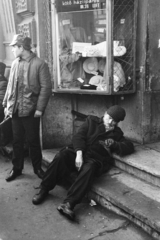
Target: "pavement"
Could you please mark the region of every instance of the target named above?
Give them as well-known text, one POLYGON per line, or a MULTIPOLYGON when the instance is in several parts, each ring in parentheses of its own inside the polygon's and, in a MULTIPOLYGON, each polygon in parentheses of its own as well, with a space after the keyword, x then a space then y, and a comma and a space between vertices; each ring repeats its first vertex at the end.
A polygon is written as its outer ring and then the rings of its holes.
MULTIPOLYGON (((114 154, 115 166, 107 173, 96 179, 93 185, 91 190, 88 195, 89 199, 91 199, 106 209, 110 210, 119 215, 124 217, 135 224, 140 227, 150 235, 150 239, 155 239, 160 240, 160 142, 149 144, 144 145, 136 144, 135 147, 135 151, 133 154, 123 157, 114 154)), ((46 149, 42 151, 43 153, 43 163, 47 166, 53 159, 55 155, 59 149, 46 149)))

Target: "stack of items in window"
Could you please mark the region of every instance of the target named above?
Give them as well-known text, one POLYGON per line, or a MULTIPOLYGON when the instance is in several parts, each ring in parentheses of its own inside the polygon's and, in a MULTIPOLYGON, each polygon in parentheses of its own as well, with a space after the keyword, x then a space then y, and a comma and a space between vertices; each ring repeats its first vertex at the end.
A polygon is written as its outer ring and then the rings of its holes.
MULTIPOLYGON (((60 61, 61 83, 61 88, 67 88, 73 89, 75 88, 92 90, 103 91, 108 91, 108 87, 106 73, 106 55, 107 51, 106 46, 107 46, 106 41, 95 45, 88 44, 83 43, 73 42, 72 50, 69 50, 68 47, 64 48, 60 55, 60 61)), ((126 83, 125 75, 123 69, 121 65, 118 61, 114 61, 113 66, 113 82, 114 92, 118 92, 120 88, 122 88, 126 83)), ((123 46, 119 46, 119 41, 113 41, 113 53, 115 57, 123 56, 126 52, 126 48, 123 46)))

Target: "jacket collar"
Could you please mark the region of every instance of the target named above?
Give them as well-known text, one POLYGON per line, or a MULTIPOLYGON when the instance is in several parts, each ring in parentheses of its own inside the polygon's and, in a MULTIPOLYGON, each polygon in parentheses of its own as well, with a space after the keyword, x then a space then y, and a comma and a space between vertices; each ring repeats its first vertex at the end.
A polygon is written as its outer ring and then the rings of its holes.
POLYGON ((31 52, 30 56, 28 57, 29 58, 23 59, 20 57, 19 56, 19 61, 24 60, 22 61, 25 61, 30 62, 32 58, 33 59, 35 56, 36 58, 36 54, 32 52, 31 52))

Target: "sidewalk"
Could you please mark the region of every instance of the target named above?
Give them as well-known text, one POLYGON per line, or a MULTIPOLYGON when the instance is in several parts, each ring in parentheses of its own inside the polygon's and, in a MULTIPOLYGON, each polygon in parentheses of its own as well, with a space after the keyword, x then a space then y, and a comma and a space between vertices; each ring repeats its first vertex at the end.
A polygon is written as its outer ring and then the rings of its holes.
MULTIPOLYGON (((89 197, 97 202, 104 207, 108 209, 113 211, 118 214, 125 217, 139 226, 156 239, 160 239, 160 143, 152 143, 154 144, 138 145, 135 146, 135 153, 128 156, 122 158, 116 155, 113 156, 115 160, 115 167, 105 174, 96 180, 90 192, 89 193, 89 197)), ((51 162, 55 155, 58 149, 48 149, 43 151, 43 160, 46 166, 51 162)))

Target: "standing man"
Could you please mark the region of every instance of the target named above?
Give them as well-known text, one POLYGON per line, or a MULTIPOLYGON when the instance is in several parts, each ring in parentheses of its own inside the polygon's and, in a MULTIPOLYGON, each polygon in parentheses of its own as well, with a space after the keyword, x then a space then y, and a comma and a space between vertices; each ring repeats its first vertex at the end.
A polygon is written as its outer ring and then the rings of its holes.
POLYGON ((24 142, 25 136, 29 147, 29 151, 32 162, 34 173, 38 175, 39 179, 43 177, 44 173, 41 167, 42 155, 41 150, 39 133, 40 123, 40 118, 43 114, 49 100, 51 93, 52 86, 51 85, 51 79, 48 66, 44 61, 36 56, 31 50, 31 39, 18 34, 19 35, 15 35, 10 45, 12 47, 12 51, 16 59, 13 62, 11 67, 9 80, 5 96, 3 101, 3 105, 5 108, 5 115, 12 117, 13 143, 13 157, 12 161, 13 167, 6 179, 7 182, 14 180, 17 177, 22 174, 22 172, 24 165, 24 142))
POLYGON ((96 176, 99 176, 106 171, 109 170, 113 163, 112 152, 116 153, 120 155, 126 155, 131 153, 134 151, 134 147, 132 143, 124 137, 122 130, 117 126, 119 121, 123 121, 125 117, 126 113, 124 109, 117 105, 114 105, 107 110, 102 118, 99 118, 95 116, 89 116, 79 129, 79 130, 74 136, 72 141, 73 145, 67 147, 62 149, 55 157, 49 166, 44 176, 40 186, 40 191, 34 196, 32 200, 33 204, 39 204, 45 200, 48 194, 56 185, 59 181, 65 177, 69 178, 72 171, 77 171, 78 175, 73 183, 69 189, 67 195, 62 204, 58 207, 58 211, 70 219, 73 220, 75 216, 73 210, 76 205, 82 201, 82 199, 90 188, 96 176))

